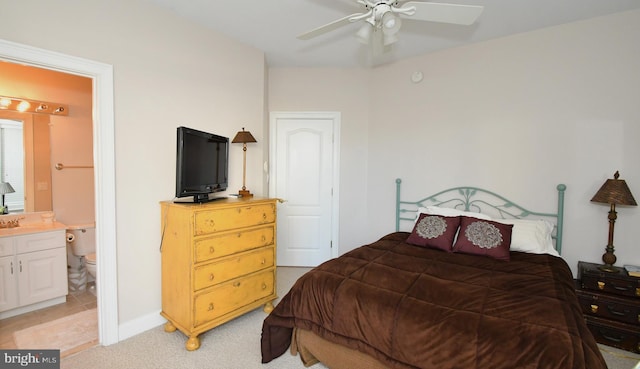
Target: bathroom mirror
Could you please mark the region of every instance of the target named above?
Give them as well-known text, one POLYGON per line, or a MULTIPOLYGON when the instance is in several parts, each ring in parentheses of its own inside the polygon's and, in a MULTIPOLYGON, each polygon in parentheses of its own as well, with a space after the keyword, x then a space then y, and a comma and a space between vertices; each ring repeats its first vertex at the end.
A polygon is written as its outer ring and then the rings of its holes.
POLYGON ((14 112, 0 109, 0 119, 8 121, 10 126, 15 125, 22 127, 22 143, 15 139, 2 145, 3 157, 6 166, 23 158, 22 176, 14 172, 20 165, 11 167, 14 171, 12 178, 0 177, 1 181, 11 183, 13 187, 17 187, 15 196, 19 196, 21 191, 24 197, 24 206, 20 209, 9 203, 9 195, 5 195, 9 208, 10 214, 26 212, 52 211, 52 189, 50 147, 49 116, 45 114, 35 114, 14 112), (21 147, 22 153, 9 151, 11 150, 20 150, 21 147))

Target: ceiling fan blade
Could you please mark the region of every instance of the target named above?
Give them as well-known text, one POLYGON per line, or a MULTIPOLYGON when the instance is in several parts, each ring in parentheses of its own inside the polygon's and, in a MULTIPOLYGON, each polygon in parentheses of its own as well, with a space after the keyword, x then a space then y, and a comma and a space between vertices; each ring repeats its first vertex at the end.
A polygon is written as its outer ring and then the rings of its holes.
POLYGON ((404 2, 401 9, 415 8, 415 13, 411 15, 400 13, 403 18, 417 20, 466 25, 471 25, 479 18, 484 8, 483 6, 466 5, 442 3, 437 3, 413 1, 404 2))
POLYGON ((364 15, 363 13, 355 13, 332 22, 324 25, 302 34, 296 37, 301 40, 308 40, 341 27, 347 24, 352 23, 352 18, 357 17, 364 15))

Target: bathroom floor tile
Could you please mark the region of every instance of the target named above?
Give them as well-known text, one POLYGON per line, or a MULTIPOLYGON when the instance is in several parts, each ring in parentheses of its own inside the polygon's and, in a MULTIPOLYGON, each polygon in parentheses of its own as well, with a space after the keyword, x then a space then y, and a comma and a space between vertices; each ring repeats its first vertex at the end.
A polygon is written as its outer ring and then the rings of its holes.
POLYGON ((66 302, 61 304, 38 310, 13 317, 0 320, 0 348, 5 349, 16 349, 13 337, 14 332, 20 330, 39 324, 58 319, 65 316, 94 308, 97 306, 97 299, 88 289, 84 292, 67 295, 66 302))

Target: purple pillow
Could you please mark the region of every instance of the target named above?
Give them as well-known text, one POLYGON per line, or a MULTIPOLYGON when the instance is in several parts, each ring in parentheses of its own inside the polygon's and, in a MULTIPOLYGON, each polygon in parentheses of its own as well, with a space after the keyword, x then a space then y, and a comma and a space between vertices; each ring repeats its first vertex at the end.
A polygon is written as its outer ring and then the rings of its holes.
POLYGON ((450 217, 437 215, 433 215, 422 213, 417 220, 411 233, 406 242, 414 245, 438 249, 451 252, 452 245, 460 223, 460 216, 450 217))
POLYGON ((459 233, 452 252, 486 256, 499 260, 510 261, 510 251, 511 237, 513 225, 463 216, 462 216, 459 233))

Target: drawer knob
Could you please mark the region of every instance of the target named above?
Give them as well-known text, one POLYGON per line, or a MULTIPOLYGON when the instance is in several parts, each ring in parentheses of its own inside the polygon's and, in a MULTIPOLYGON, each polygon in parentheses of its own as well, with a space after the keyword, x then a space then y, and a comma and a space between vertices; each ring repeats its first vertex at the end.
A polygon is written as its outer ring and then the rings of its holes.
POLYGON ((212 272, 209 277, 209 280, 212 281, 214 280, 214 275, 212 272))
POLYGON ((598 312, 598 305, 592 304, 591 306, 590 304, 591 310, 591 312, 595 314, 596 313, 598 312))
POLYGON ((635 291, 635 295, 639 297, 640 297, 640 288, 636 288, 635 291))
POLYGON ((211 245, 209 250, 212 255, 215 251, 214 247, 212 246, 211 245))
POLYGON ((268 287, 267 286, 264 282, 262 285, 262 289, 264 290, 268 287))
POLYGON ((210 227, 214 227, 215 225, 215 221, 212 219, 208 219, 207 222, 208 223, 210 227))
POLYGON ((208 307, 208 311, 210 311, 214 310, 214 306, 213 303, 210 303, 208 307))
POLYGON ((234 282, 233 285, 234 287, 238 287, 242 284, 239 282, 234 282))
POLYGON ((266 263, 266 259, 264 257, 261 262, 262 266, 263 265, 266 263))
POLYGON ((263 213, 263 219, 266 220, 267 218, 267 217, 266 213, 263 213))
POLYGON ((241 238, 242 234, 240 231, 237 235, 238 238, 241 238))
POLYGON ((605 286, 605 282, 598 281, 597 283, 598 287, 598 289, 603 290, 604 290, 605 286))

